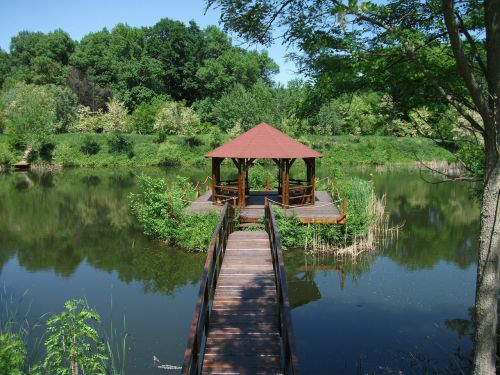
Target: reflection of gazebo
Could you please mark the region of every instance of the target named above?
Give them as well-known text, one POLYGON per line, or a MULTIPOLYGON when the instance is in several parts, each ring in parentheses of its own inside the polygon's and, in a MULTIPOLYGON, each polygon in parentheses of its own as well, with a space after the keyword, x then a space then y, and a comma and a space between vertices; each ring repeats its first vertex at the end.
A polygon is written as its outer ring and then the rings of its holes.
POLYGON ((286 207, 290 205, 309 205, 315 203, 315 159, 322 155, 278 130, 265 123, 261 123, 234 139, 208 153, 204 156, 212 158, 212 202, 215 204, 234 199, 240 207, 246 206, 250 193, 248 181, 248 172, 256 159, 272 159, 278 167, 278 196, 280 203, 286 207), (225 158, 230 158, 238 170, 238 176, 236 180, 221 180, 220 166, 225 158), (306 180, 290 179, 290 168, 299 157, 304 160, 306 168, 306 180))

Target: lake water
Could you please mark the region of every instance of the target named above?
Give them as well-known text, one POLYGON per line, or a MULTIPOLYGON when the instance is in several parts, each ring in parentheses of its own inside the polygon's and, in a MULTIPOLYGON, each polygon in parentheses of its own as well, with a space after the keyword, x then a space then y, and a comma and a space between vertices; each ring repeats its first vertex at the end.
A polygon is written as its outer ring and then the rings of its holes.
MULTIPOLYGON (((380 245, 377 250, 354 261, 336 259, 326 255, 305 255, 301 250, 287 251, 285 257, 296 342, 302 373, 307 374, 390 374, 459 373, 466 368, 471 349, 469 309, 474 305, 475 279, 479 224, 479 206, 469 195, 469 185, 458 183, 427 184, 416 171, 393 170, 376 172, 367 169, 353 172, 373 181, 377 193, 385 194, 392 224, 405 224, 397 238, 380 245)), ((83 298, 102 315, 104 329, 109 330, 112 322, 118 339, 127 332, 126 374, 156 374, 172 372, 158 369, 153 357, 157 357, 160 364, 181 365, 205 256, 170 248, 157 241, 147 239, 129 212, 127 195, 135 189, 135 175, 142 170, 122 170, 76 169, 56 173, 0 174, 0 283, 20 311, 30 308, 29 317, 33 321, 47 312, 59 312, 68 298, 83 298)), ((207 170, 167 170, 148 168, 142 172, 171 179, 178 173, 194 180, 203 180, 207 170)), ((35 329, 33 336, 39 335, 40 329, 35 329)))

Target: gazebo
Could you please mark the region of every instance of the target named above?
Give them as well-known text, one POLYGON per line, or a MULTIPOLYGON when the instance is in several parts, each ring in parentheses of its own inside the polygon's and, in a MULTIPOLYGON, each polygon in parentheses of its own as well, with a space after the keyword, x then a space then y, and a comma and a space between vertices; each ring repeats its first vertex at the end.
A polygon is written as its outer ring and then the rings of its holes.
POLYGON ((228 200, 233 200, 241 207, 245 207, 250 196, 250 189, 248 185, 248 171, 253 166, 256 159, 271 159, 278 167, 278 198, 282 206, 286 208, 292 205, 312 205, 315 201, 315 161, 321 154, 265 123, 261 123, 230 141, 206 154, 205 156, 212 158, 212 204, 220 204, 228 200), (221 164, 226 158, 230 158, 238 170, 237 180, 221 180, 221 164), (306 167, 306 180, 290 179, 290 170, 296 159, 303 159, 306 167))

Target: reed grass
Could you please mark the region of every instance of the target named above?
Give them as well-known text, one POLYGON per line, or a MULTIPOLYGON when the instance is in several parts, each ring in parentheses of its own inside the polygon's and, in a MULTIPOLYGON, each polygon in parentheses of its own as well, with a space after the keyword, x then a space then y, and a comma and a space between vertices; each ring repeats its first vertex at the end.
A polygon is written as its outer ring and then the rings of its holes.
MULTIPOLYGON (((346 235, 343 243, 332 243, 326 242, 319 232, 314 232, 312 239, 312 243, 305 243, 304 249, 309 253, 332 253, 339 256, 345 257, 356 258, 364 252, 371 251, 380 246, 384 246, 390 241, 397 240, 399 233, 403 226, 403 224, 391 226, 389 222, 389 215, 385 212, 386 202, 386 196, 377 197, 373 191, 366 207, 366 215, 369 219, 368 227, 366 233, 367 234, 354 236, 349 242, 346 235)), ((349 215, 345 226, 349 225, 349 215)))

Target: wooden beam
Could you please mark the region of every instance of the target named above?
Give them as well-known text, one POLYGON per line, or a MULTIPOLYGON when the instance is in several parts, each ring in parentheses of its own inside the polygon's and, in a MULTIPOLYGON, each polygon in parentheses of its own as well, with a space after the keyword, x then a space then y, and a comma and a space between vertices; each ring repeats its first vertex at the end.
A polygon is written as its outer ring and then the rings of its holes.
POLYGON ((312 186, 311 197, 312 201, 310 202, 313 204, 315 204, 315 158, 312 158, 310 169, 311 169, 311 180, 309 184, 312 186))
POLYGON ((217 203, 217 190, 216 186, 219 185, 220 179, 220 166, 223 160, 223 158, 212 158, 212 203, 215 204, 217 203))
POLYGON ((239 169, 240 167, 239 159, 233 158, 231 158, 231 159, 236 167, 237 168, 239 169))
POLYGON ((245 182, 245 160, 243 159, 239 159, 238 162, 238 194, 239 206, 244 208, 246 204, 245 199, 246 195, 245 182))

